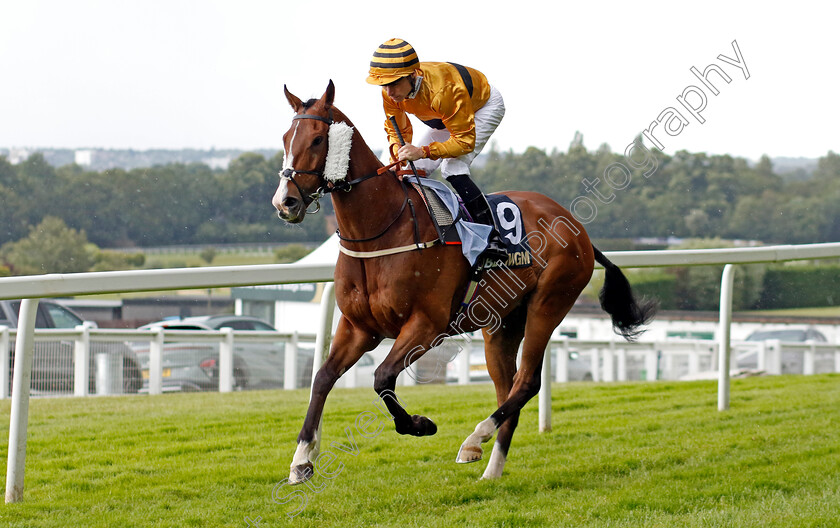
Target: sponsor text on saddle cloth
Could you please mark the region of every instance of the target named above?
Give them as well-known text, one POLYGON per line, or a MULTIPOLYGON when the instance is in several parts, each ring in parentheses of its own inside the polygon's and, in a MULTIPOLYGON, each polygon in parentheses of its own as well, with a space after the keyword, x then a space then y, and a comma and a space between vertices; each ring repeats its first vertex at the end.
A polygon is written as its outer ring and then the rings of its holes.
MULTIPOLYGON (((433 200, 437 199, 439 203, 426 203, 434 221, 440 226, 439 232, 444 234, 443 244, 461 244, 463 254, 471 266, 475 266, 479 256, 487 246, 491 226, 467 221, 464 216, 458 214, 460 207, 457 195, 443 183, 429 178, 418 178, 414 176, 404 176, 403 180, 415 186, 422 185, 425 189, 433 191, 433 196, 426 192, 420 192, 421 196, 433 200), (455 218, 455 234, 449 229, 455 218), (440 205, 447 209, 442 212, 440 205)), ((508 258, 504 265, 509 268, 520 268, 530 266, 532 262, 530 248, 525 237, 524 226, 520 209, 515 203, 506 196, 501 194, 487 195, 496 224, 508 254, 508 258)), ((483 264, 485 268, 498 266, 498 261, 489 260, 483 264)))

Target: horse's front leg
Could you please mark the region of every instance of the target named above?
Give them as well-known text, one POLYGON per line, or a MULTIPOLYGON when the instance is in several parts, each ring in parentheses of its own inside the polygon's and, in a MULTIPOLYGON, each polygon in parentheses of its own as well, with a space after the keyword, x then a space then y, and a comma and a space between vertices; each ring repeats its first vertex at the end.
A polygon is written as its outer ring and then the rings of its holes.
POLYGON ((317 437, 326 398, 338 379, 342 375, 359 360, 364 353, 374 348, 381 342, 380 338, 358 329, 342 317, 337 328, 328 358, 317 372, 312 386, 309 406, 303 426, 297 440, 297 447, 290 468, 289 484, 300 484, 312 477, 314 463, 318 455, 318 446, 317 437))
POLYGON ((429 418, 418 415, 409 415, 397 398, 395 393, 396 381, 399 374, 418 359, 430 348, 430 344, 443 336, 436 335, 431 324, 424 320, 414 320, 405 325, 401 331, 388 355, 376 370, 374 376, 374 388, 376 392, 382 399, 394 420, 396 431, 400 434, 409 434, 415 436, 424 436, 436 434, 437 426, 429 418))

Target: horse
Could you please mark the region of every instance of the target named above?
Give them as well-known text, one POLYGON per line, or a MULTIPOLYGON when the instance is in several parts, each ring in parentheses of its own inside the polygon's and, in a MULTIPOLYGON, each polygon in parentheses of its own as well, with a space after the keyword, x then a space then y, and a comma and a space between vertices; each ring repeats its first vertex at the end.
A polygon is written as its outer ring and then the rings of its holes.
POLYGON ((456 457, 458 463, 476 462, 483 457, 482 445, 497 435, 482 479, 501 477, 521 409, 539 391, 542 362, 550 337, 590 280, 595 260, 605 267, 605 282, 599 296, 602 308, 610 315, 616 332, 632 341, 655 313, 655 301, 636 300, 624 273, 593 246, 582 224, 566 209, 548 197, 535 192, 513 191, 504 193, 520 208, 534 261, 530 267, 503 269, 490 278, 486 269, 468 310, 461 309, 472 267, 456 245, 435 244, 438 234, 430 216, 413 204, 423 204, 420 194, 379 160, 344 113, 334 106, 335 88, 331 79, 322 97, 304 102, 284 87, 285 97, 295 112, 290 129, 283 135, 284 163, 272 202, 280 218, 290 224, 302 222, 310 208, 327 194, 331 195, 341 246, 334 273, 335 298, 341 314, 328 356, 313 380, 310 401, 290 468, 289 484, 299 484, 311 478, 318 455, 319 428, 325 401, 335 382, 367 352, 378 346, 386 337, 396 341, 374 373, 374 388, 393 418, 396 433, 418 436, 434 435, 438 427, 429 417, 409 414, 394 393, 398 375, 446 337, 482 330, 487 368, 495 387, 498 408, 463 441, 456 457), (517 369, 517 353, 521 344, 521 362, 517 369))

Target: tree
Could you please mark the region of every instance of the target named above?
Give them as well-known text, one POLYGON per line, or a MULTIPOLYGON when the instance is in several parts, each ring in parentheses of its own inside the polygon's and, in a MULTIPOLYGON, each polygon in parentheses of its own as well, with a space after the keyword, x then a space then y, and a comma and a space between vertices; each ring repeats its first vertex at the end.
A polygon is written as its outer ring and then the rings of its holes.
POLYGON ((784 201, 784 196, 776 192, 769 191, 757 196, 746 196, 741 198, 736 205, 729 219, 728 230, 724 234, 731 237, 757 240, 761 240, 768 243, 777 241, 777 233, 781 235, 775 227, 781 223, 783 219, 780 214, 780 208, 784 201))
POLYGON ((836 183, 838 178, 840 178, 840 156, 832 151, 829 151, 826 156, 819 159, 817 167, 814 172, 814 179, 821 180, 832 181, 836 183))
MULTIPOLYGON (((753 166, 743 158, 680 151, 671 156, 639 146, 627 157, 627 149, 612 152, 607 144, 588 152, 579 137, 565 152, 543 150, 532 147, 521 153, 499 152, 491 144, 485 165, 473 167, 475 180, 485 192, 520 190, 541 192, 567 208, 578 203, 577 214, 587 212, 578 198, 588 198, 598 210, 586 225, 591 237, 728 237, 759 240, 768 243, 810 243, 840 240, 840 155, 830 152, 820 160, 812 178, 788 182, 773 172, 771 159, 765 155, 753 166)), ((228 170, 213 170, 199 163, 159 165, 143 169, 90 171, 72 164, 54 170, 39 153, 14 166, 0 156, 0 245, 21 239, 48 214, 62 219, 68 227, 85 233, 91 243, 109 248, 187 244, 210 246, 225 243, 270 242, 274 243, 323 240, 329 235, 326 220, 332 209, 330 197, 321 198, 322 213, 308 216, 306 222, 292 226, 279 222, 270 201, 278 185, 277 173, 282 166, 282 151, 268 159, 257 153, 246 153, 231 162, 228 170)))
POLYGON ((89 271, 103 271, 124 270, 141 268, 145 263, 145 255, 140 252, 129 253, 109 250, 100 250, 91 244, 89 247, 95 263, 89 271))
POLYGON ((69 165, 57 169, 58 183, 54 193, 63 199, 54 201, 50 209, 50 214, 60 217, 72 228, 85 231, 90 241, 101 247, 128 247, 134 245, 127 235, 133 211, 129 204, 129 195, 125 190, 132 184, 127 180, 125 170, 115 169, 100 172, 86 171, 77 165, 69 165))
POLYGON ((312 252, 309 248, 300 244, 291 244, 275 249, 274 252, 275 261, 279 263, 286 263, 295 262, 312 252))
POLYGON ((15 167, 10 164, 5 157, 0 156, 0 245, 8 241, 13 241, 25 236, 27 230, 26 217, 22 214, 24 210, 22 201, 16 190, 18 186, 18 179, 15 167))
MULTIPOLYGON (((689 310, 718 310, 720 301, 720 284, 723 266, 691 266, 671 269, 670 272, 676 276, 674 296, 676 300, 677 308, 689 310)), ((736 265, 734 282, 736 287, 733 292, 733 309, 744 309, 753 307, 760 297, 763 284, 763 279, 766 267, 762 264, 736 265)), ((698 249, 732 247, 732 243, 717 239, 690 239, 671 249, 698 249)))
POLYGON ((12 270, 15 275, 29 275, 49 273, 67 273, 88 271, 93 264, 93 260, 88 248, 88 241, 84 231, 77 231, 67 227, 63 220, 48 216, 38 225, 30 229, 29 236, 16 242, 7 243, 0 248, 0 257, 12 270))
POLYGON ((773 169, 772 162, 766 154, 761 156, 758 163, 756 165, 755 170, 758 176, 765 177, 772 177, 774 173, 773 174, 773 169))
POLYGON ((695 237, 703 236, 705 234, 709 232, 710 219, 708 214, 701 209, 692 209, 689 214, 685 218, 685 223, 691 235, 695 237))
POLYGON ((57 180, 55 169, 47 162, 41 153, 33 153, 28 159, 16 166, 17 179, 14 189, 21 202, 18 207, 18 213, 24 221, 26 227, 35 226, 42 218, 42 211, 46 204, 50 204, 56 201, 55 191, 57 180))
POLYGON ((820 232, 825 230, 826 218, 822 210, 823 199, 818 197, 806 198, 795 196, 786 201, 781 207, 780 213, 784 223, 785 241, 797 244, 820 242, 820 232))
POLYGON ((215 258, 218 252, 215 247, 209 246, 201 251, 199 255, 202 261, 209 265, 215 258))

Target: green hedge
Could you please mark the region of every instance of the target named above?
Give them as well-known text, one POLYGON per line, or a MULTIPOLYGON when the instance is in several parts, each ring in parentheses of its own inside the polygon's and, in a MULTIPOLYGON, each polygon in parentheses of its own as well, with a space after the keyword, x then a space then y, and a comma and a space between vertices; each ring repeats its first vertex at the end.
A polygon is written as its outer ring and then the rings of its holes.
MULTIPOLYGON (((840 302, 840 265, 778 266, 770 267, 736 265, 734 309, 739 310, 839 306, 840 302)), ((662 271, 633 273, 628 276, 634 291, 637 295, 658 299, 661 309, 715 310, 719 307, 720 267, 705 266, 701 267, 670 268, 662 271)))
POLYGON ((765 274, 762 293, 756 308, 764 309, 835 306, 840 305, 840 266, 832 265, 830 266, 785 266, 768 268, 765 274))
POLYGON ((660 309, 677 309, 676 296, 676 278, 674 275, 662 272, 655 273, 645 273, 633 274, 628 277, 635 295, 640 298, 643 297, 658 300, 660 309))

